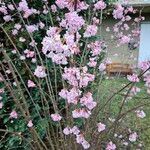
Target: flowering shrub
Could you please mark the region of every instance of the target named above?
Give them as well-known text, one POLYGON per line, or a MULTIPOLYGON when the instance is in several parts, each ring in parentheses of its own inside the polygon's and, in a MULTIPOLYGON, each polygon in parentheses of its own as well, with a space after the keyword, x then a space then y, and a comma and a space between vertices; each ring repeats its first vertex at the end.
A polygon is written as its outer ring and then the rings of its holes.
MULTIPOLYGON (((145 84, 148 94, 150 94, 150 62, 142 62, 139 67, 141 71, 140 76, 136 73, 127 76, 129 83, 117 92, 112 93, 112 95, 102 103, 98 88, 101 84, 101 80, 105 78, 106 65, 110 63, 106 58, 106 49, 110 41, 103 41, 100 28, 102 27, 103 16, 107 15, 107 8, 111 7, 105 1, 101 0, 94 2, 89 0, 85 1, 75 0, 57 0, 50 3, 46 0, 38 2, 34 1, 28 2, 25 0, 13 0, 2 3, 0 8, 0 12, 3 17, 3 21, 0 26, 4 37, 4 41, 1 50, 2 57, 0 63, 1 67, 0 80, 0 104, 1 124, 0 135, 2 138, 0 146, 1 149, 45 149, 58 149, 104 149, 108 150, 125 149, 129 146, 137 147, 138 143, 139 134, 137 129, 131 129, 124 124, 124 120, 129 112, 135 112, 139 118, 143 119, 146 115, 142 108, 145 104, 135 107, 130 110, 123 110, 126 100, 131 99, 141 91, 135 84, 142 80, 145 84), (121 105, 119 110, 115 115, 115 119, 113 119, 104 112, 107 105, 114 100, 116 95, 124 91, 127 90, 121 101, 121 105), (99 38, 98 33, 102 38, 99 38)), ((106 32, 113 31, 114 37, 118 42, 118 46, 128 43, 136 37, 138 46, 140 29, 138 24, 145 18, 141 16, 132 19, 131 14, 139 12, 131 6, 124 6, 117 4, 113 9, 112 15, 117 22, 112 29, 106 27, 106 32), (133 20, 133 28, 130 34, 125 33, 129 29, 128 22, 133 20)))

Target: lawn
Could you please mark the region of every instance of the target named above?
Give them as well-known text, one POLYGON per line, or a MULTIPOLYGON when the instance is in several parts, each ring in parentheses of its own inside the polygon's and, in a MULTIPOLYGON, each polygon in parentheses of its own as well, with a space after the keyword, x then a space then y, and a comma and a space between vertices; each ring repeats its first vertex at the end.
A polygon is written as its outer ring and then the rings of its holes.
MULTIPOLYGON (((149 105, 145 105, 147 106, 140 107, 140 110, 144 110, 145 114, 146 112, 146 117, 144 118, 138 118, 136 115, 135 110, 129 113, 124 119, 125 120, 124 122, 125 126, 129 127, 130 125, 131 130, 135 130, 138 132, 139 136, 138 140, 143 142, 141 142, 145 150, 150 150, 150 112, 149 105)), ((103 79, 99 87, 99 95, 100 105, 104 106, 103 105, 111 95, 115 92, 119 90, 127 84, 128 84, 128 80, 123 77, 111 77, 109 78, 103 79)), ((131 99, 126 100, 122 112, 126 112, 126 111, 131 109, 142 104, 150 102, 150 95, 148 95, 145 88, 144 87, 144 83, 142 82, 136 84, 137 87, 141 88, 141 91, 135 96, 131 99)), ((115 96, 109 104, 109 105, 104 108, 106 109, 103 109, 103 113, 108 113, 108 116, 115 119, 119 111, 124 95, 128 88, 127 88, 115 96)))

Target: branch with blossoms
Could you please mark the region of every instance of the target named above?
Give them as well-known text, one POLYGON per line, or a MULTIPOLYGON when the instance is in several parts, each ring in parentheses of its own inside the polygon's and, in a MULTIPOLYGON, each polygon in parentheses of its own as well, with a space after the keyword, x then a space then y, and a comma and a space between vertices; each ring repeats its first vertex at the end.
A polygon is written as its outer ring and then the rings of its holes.
MULTIPOLYGON (((103 28, 103 20, 106 16, 109 6, 102 0, 96 2, 75 0, 60 0, 50 3, 46 0, 36 3, 23 0, 18 2, 11 0, 8 2, 1 3, 0 12, 3 16, 3 21, 0 26, 4 35, 3 45, 1 51, 2 56, 0 64, 0 113, 5 115, 1 118, 4 126, 0 131, 12 134, 12 136, 8 136, 6 142, 4 137, 3 139, 2 149, 6 144, 8 149, 16 144, 24 146, 28 138, 30 142, 26 145, 30 149, 46 150, 50 149, 55 150, 61 149, 64 150, 71 149, 75 150, 80 149, 99 149, 114 150, 126 145, 124 141, 135 142, 138 137, 136 131, 129 130, 122 142, 116 140, 113 136, 114 132, 119 132, 120 119, 133 110, 122 112, 127 99, 135 96, 140 90, 136 85, 143 77, 148 94, 150 91, 150 62, 144 62, 140 64, 140 69, 144 71, 139 76, 135 73, 126 77, 130 82, 121 89, 115 92, 102 103, 99 88, 106 75, 106 68, 107 64, 112 63, 106 58, 107 52, 107 47, 110 41, 105 41, 103 38, 102 26, 103 28), (104 117, 100 117, 100 113, 104 112, 106 106, 115 99, 116 95, 119 94, 127 88, 127 92, 123 97, 121 106, 115 120, 108 118, 108 114, 103 113, 104 117)), ((113 18, 118 22, 112 28, 107 27, 105 32, 113 32, 111 39, 117 41, 117 47, 127 44, 136 38, 135 46, 138 46, 140 30, 139 23, 145 19, 141 15, 141 10, 138 17, 132 18, 131 15, 140 12, 131 6, 123 6, 118 4, 113 8, 111 8, 113 18), (132 29, 130 35, 125 32, 130 30, 128 23, 132 21, 132 29)), ((139 118, 145 117, 145 113, 141 110, 136 110, 145 105, 133 108, 136 112, 139 118)))

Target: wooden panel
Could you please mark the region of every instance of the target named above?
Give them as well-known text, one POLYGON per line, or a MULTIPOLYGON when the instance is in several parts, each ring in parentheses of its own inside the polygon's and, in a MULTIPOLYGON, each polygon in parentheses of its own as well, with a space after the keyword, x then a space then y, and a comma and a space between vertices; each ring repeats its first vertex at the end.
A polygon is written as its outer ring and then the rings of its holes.
POLYGON ((128 74, 132 74, 132 70, 129 64, 115 63, 110 63, 112 64, 108 64, 106 67, 106 71, 109 75, 113 73, 114 75, 114 73, 118 73, 127 75, 128 74))

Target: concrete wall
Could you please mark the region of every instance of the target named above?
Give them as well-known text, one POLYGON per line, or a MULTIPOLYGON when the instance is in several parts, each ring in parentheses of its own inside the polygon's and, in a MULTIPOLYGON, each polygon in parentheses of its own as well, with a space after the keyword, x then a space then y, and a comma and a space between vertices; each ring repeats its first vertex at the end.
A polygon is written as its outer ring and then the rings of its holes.
MULTIPOLYGON (((131 51, 128 47, 128 44, 122 45, 124 46, 117 47, 117 40, 111 39, 111 37, 113 34, 113 32, 106 32, 106 27, 108 27, 112 28, 116 22, 111 16, 103 20, 102 28, 101 29, 101 33, 102 37, 106 42, 107 40, 107 46, 108 44, 107 51, 107 58, 111 59, 112 62, 116 62, 123 63, 132 64, 130 65, 136 66, 138 62, 139 48, 132 50, 131 51)), ((150 14, 145 14, 146 21, 150 20, 150 14)), ((131 31, 132 27, 130 30, 125 32, 125 34, 126 34, 130 33, 131 35, 131 31)), ((131 28, 132 26, 132 22, 129 22, 128 24, 131 28)))

